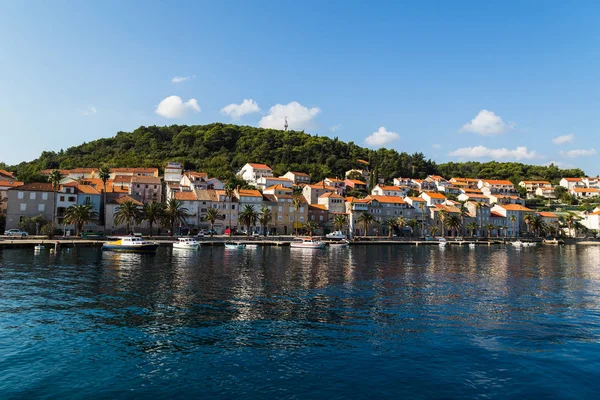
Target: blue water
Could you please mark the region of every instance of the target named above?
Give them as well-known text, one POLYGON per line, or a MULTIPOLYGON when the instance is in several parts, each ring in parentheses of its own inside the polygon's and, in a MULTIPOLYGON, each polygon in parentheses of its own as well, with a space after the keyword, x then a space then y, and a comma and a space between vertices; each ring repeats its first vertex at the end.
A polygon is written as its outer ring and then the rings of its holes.
POLYGON ((600 385, 600 247, 466 248, 359 246, 348 249, 312 250, 281 248, 234 250, 203 248, 196 253, 161 248, 156 255, 119 254, 90 249, 65 249, 53 257, 45 250, 36 255, 32 249, 0 250, 0 398, 10 398, 265 398, 388 399, 407 398, 597 398, 600 385))

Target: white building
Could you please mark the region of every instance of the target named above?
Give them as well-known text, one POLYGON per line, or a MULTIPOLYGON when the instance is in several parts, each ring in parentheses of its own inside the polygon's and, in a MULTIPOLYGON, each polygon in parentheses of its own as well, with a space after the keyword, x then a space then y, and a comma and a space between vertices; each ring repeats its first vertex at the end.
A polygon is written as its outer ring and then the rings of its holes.
POLYGON ((382 185, 376 185, 371 192, 372 195, 381 196, 389 196, 404 197, 408 192, 411 188, 405 187, 382 185))
POLYGON ((306 184, 310 184, 311 179, 309 175, 305 173, 301 172, 297 172, 289 171, 287 173, 282 176, 282 178, 285 178, 291 180, 295 185, 306 184))
POLYGON ((264 190, 264 189, 275 185, 279 185, 283 186, 287 188, 293 188, 294 182, 286 178, 282 178, 270 176, 263 176, 258 178, 256 183, 256 187, 264 190))
POLYGON ((260 178, 265 177, 272 177, 273 173, 270 167, 264 164, 252 163, 246 163, 237 174, 239 176, 244 180, 250 184, 256 186, 260 178))
POLYGON ((439 193, 435 192, 424 192, 419 196, 422 198, 426 201, 428 206, 430 207, 435 205, 444 203, 447 199, 445 196, 439 193))
POLYGON ((585 187, 585 185, 582 180, 581 178, 562 178, 559 183, 561 187, 562 186, 568 189, 569 190, 573 189, 575 187, 585 187))
POLYGON ((577 198, 581 199, 582 198, 588 198, 600 196, 600 189, 594 188, 590 188, 574 187, 568 192, 577 198))
POLYGON ((182 178, 183 174, 183 167, 180 163, 174 162, 168 162, 164 174, 164 182, 180 182, 182 178))

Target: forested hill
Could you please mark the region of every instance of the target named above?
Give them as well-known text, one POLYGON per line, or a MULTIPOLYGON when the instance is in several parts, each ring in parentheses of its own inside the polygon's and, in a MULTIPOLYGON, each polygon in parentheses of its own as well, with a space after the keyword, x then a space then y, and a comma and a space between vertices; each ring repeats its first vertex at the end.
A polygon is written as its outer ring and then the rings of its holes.
POLYGON ((42 169, 110 166, 115 167, 158 167, 162 169, 167 161, 178 161, 184 164, 186 170, 206 171, 211 176, 228 179, 247 162, 265 163, 272 167, 275 175, 281 175, 290 170, 307 172, 316 180, 326 177, 342 177, 345 171, 363 166, 357 160, 368 160, 371 169, 381 178, 388 180, 398 177, 422 178, 430 174, 439 174, 448 178, 454 176, 520 180, 524 178, 556 180, 564 176, 584 176, 583 170, 560 170, 554 166, 548 167, 526 165, 518 163, 456 163, 438 164, 428 159, 421 153, 409 154, 386 149, 373 150, 358 146, 352 142, 343 142, 335 138, 311 135, 296 131, 284 131, 215 123, 214 124, 189 126, 182 125, 141 127, 132 132, 120 132, 113 138, 100 139, 58 152, 43 152, 38 159, 6 168, 17 173, 19 180, 32 181, 42 179, 37 173, 42 169))

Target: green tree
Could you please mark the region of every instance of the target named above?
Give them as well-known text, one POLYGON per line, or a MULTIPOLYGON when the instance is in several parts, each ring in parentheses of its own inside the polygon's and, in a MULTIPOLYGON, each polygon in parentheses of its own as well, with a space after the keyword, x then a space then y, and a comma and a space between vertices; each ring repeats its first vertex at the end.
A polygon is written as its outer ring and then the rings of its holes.
POLYGON ((416 229, 419 225, 419 221, 418 220, 413 218, 408 221, 407 224, 411 229, 411 235, 415 236, 414 235, 416 229))
POLYGON ((101 180, 103 184, 103 190, 102 213, 101 211, 102 219, 102 224, 104 227, 104 231, 106 235, 106 215, 105 217, 106 209, 106 198, 107 186, 107 182, 110 178, 110 169, 106 166, 102 166, 98 172, 98 176, 101 180))
POLYGON ((333 219, 333 225, 335 230, 338 230, 343 232, 344 230, 348 225, 348 220, 346 216, 338 214, 333 219))
POLYGON ((442 236, 444 239, 446 231, 445 226, 446 219, 448 216, 448 212, 445 210, 440 210, 438 213, 438 217, 441 223, 442 227, 442 236))
POLYGON ((179 200, 175 199, 169 199, 166 204, 164 211, 164 217, 168 223, 170 227, 171 235, 174 235, 174 227, 176 222, 181 224, 185 224, 186 218, 189 214, 188 209, 183 207, 183 203, 179 200))
POLYGON ((119 226, 125 224, 126 226, 127 232, 131 232, 131 227, 134 227, 136 222, 142 218, 142 210, 138 204, 131 200, 127 200, 120 204, 115 213, 114 218, 115 224, 119 226))
POLYGON ((399 225, 399 222, 397 218, 387 218, 383 223, 384 226, 387 226, 388 230, 388 237, 391 238, 395 229, 397 229, 399 225))
POLYGON ((304 226, 305 231, 312 237, 314 233, 318 228, 318 226, 317 222, 313 221, 308 221, 304 226))
POLYGON ((448 215, 445 219, 445 225, 453 232, 453 236, 456 237, 457 236, 457 232, 461 229, 462 225, 461 219, 458 215, 450 214, 452 215, 448 215))
POLYGON ((268 206, 263 206, 260 211, 259 219, 259 223, 260 223, 263 230, 263 235, 266 236, 268 231, 268 226, 272 220, 272 215, 271 211, 268 206))
POLYGON ((229 219, 229 236, 231 236, 233 232, 232 221, 232 205, 233 197, 235 193, 235 187, 230 183, 229 183, 224 187, 225 195, 228 199, 229 219))
POLYGON ((513 237, 516 237, 515 225, 516 221, 517 220, 515 215, 511 215, 509 219, 512 225, 513 237))
POLYGON ((76 229, 76 236, 81 236, 83 225, 93 222, 97 222, 98 214, 91 205, 80 204, 82 205, 73 205, 68 208, 65 213, 64 217, 65 223, 75 225, 76 229))
POLYGON ((56 221, 56 194, 60 185, 60 181, 62 180, 63 176, 59 169, 55 169, 48 175, 48 180, 52 185, 53 194, 52 195, 53 199, 52 206, 52 227, 51 232, 53 233, 49 236, 51 237, 53 236, 54 228, 56 221))
POLYGON ((243 210, 239 214, 238 218, 241 224, 247 227, 247 235, 250 236, 251 226, 254 226, 259 218, 259 213, 255 210, 253 205, 245 205, 243 210))
POLYGON ((466 225, 466 229, 469 231, 470 235, 470 237, 473 237, 474 235, 474 233, 477 228, 477 223, 473 222, 471 222, 466 225))
POLYGON ((296 236, 298 233, 297 229, 298 225, 297 220, 297 214, 302 204, 301 198, 299 195, 295 195, 292 199, 292 205, 294 212, 294 231, 296 236))
POLYGON ((142 211, 142 220, 148 222, 150 230, 150 236, 154 235, 153 234, 153 228, 154 224, 159 222, 164 219, 165 207, 165 203, 153 202, 144 205, 142 211))
POLYGON ((487 237, 489 238, 491 237, 491 233, 494 228, 495 230, 495 226, 492 224, 487 224, 484 226, 487 232, 487 237))
POLYGON ((212 238, 214 230, 214 225, 217 220, 220 220, 224 218, 219 214, 219 213, 218 209, 211 207, 207 210, 205 217, 204 215, 204 220, 210 222, 211 236, 212 238))
POLYGON ((371 213, 365 211, 360 215, 359 215, 357 219, 357 223, 363 225, 364 232, 363 236, 367 237, 369 226, 374 222, 375 218, 371 213))

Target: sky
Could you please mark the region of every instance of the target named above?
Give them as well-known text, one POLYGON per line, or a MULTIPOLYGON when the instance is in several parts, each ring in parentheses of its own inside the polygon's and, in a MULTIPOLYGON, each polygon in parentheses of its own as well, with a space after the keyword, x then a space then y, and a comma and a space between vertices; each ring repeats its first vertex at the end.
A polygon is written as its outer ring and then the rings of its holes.
POLYGON ((10 165, 37 158, 42 151, 62 149, 146 125, 199 124, 222 122, 282 129, 287 116, 289 128, 327 136, 373 148, 385 147, 408 152, 421 152, 437 162, 456 161, 514 161, 543 165, 553 162, 563 168, 580 167, 589 175, 600 174, 598 135, 599 118, 600 2, 528 1, 481 2, 395 1, 184 1, 176 2, 132 1, 42 1, 13 2, 0 0, 0 121, 0 160, 10 165))

